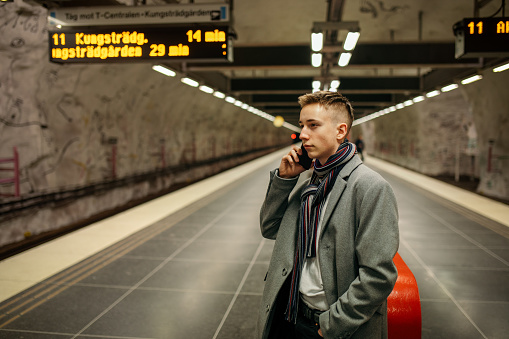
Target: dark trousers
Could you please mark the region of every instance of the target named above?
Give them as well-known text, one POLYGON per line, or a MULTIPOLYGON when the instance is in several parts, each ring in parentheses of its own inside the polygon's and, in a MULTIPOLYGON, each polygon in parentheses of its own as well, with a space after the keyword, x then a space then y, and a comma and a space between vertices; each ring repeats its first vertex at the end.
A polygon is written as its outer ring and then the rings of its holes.
POLYGON ((289 289, 289 284, 291 279, 287 279, 281 290, 277 297, 271 321, 271 330, 269 335, 269 339, 319 339, 323 338, 318 333, 319 325, 312 321, 304 317, 304 315, 299 311, 296 324, 290 323, 284 319, 284 315, 288 301, 289 289))
POLYGON ((294 326, 295 339, 321 339, 322 337, 318 334, 319 324, 312 321, 306 318, 302 314, 298 314, 297 322, 294 326))

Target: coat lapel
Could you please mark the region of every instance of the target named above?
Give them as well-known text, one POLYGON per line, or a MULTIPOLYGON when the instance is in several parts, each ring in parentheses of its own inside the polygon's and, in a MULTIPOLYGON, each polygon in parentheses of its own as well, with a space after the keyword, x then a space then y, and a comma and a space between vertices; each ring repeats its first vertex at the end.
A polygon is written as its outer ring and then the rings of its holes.
POLYGON ((325 214, 322 223, 322 228, 321 232, 320 237, 323 235, 325 230, 329 224, 329 221, 339 201, 341 196, 347 185, 346 178, 350 175, 353 170, 359 166, 362 162, 358 156, 354 156, 343 168, 340 172, 328 197, 327 205, 325 210, 325 214))

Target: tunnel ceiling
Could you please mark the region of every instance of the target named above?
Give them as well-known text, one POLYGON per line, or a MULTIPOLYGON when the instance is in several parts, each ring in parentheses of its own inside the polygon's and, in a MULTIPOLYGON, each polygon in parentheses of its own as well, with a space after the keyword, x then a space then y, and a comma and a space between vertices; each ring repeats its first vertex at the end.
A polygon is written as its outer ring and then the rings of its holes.
MULTIPOLYGON (((340 81, 339 91, 353 102, 357 118, 441 87, 466 77, 488 66, 501 63, 504 57, 455 59, 454 55, 455 47, 453 25, 464 18, 492 16, 500 8, 502 0, 334 0, 232 0, 231 5, 232 28, 236 37, 234 41, 234 61, 230 63, 168 63, 168 65, 190 74, 210 85, 235 96, 242 101, 273 115, 281 115, 291 124, 298 126, 299 107, 297 103, 298 96, 311 90, 312 81, 318 79, 329 81, 335 79, 340 81), (346 30, 326 30, 324 36, 324 50, 322 66, 317 68, 311 66, 310 34, 315 23, 329 23, 333 25, 340 22, 357 22, 360 29, 360 38, 347 67, 340 67, 337 63, 343 41, 347 34, 346 30)), ((151 5, 201 3, 217 3, 222 1, 132 0, 78 0, 40 1, 24 0, 38 3, 48 8, 77 6, 124 5, 151 5)))

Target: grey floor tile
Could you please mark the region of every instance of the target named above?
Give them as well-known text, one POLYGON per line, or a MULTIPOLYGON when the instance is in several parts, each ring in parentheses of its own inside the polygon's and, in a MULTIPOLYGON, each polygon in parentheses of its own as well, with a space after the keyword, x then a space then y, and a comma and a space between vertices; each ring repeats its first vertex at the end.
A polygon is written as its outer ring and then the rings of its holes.
POLYGON ((408 248, 405 244, 400 243, 400 245, 398 251, 399 254, 409 268, 412 270, 415 268, 422 268, 422 266, 414 255, 408 248))
POLYGON ((506 268, 507 266, 499 260, 490 255, 483 250, 479 249, 467 249, 455 248, 457 249, 439 248, 427 249, 421 248, 414 248, 418 255, 426 265, 430 267, 443 268, 449 267, 450 268, 506 268))
POLYGON ((197 238, 198 241, 201 240, 215 241, 237 243, 243 243, 247 242, 259 244, 262 239, 259 228, 251 227, 246 227, 240 224, 231 226, 217 225, 209 229, 197 238))
POLYGON ((9 331, 0 329, 0 338, 5 339, 68 339, 72 337, 70 334, 48 333, 37 333, 18 331, 9 331))
POLYGON ((478 248, 478 246, 474 244, 470 241, 462 236, 456 233, 443 232, 437 233, 421 233, 413 232, 410 234, 405 234, 404 237, 405 241, 414 249, 421 248, 428 250, 440 249, 444 248, 448 249, 455 248, 478 248))
POLYGON ((465 232, 465 234, 483 246, 488 248, 495 247, 505 247, 509 250, 509 239, 491 231, 486 233, 486 230, 482 233, 473 233, 465 232))
POLYGON ((468 315, 477 325, 488 338, 498 339, 509 338, 509 302, 501 303, 464 302, 459 303, 468 315), (506 317, 502 316, 500 315, 506 315, 506 317))
POLYGON ((433 269, 434 272, 439 280, 452 295, 459 301, 465 300, 484 301, 498 301, 509 302, 509 270, 453 270, 433 269))
POLYGON ((227 318, 218 335, 217 339, 248 339, 255 338, 255 332, 258 313, 261 301, 261 296, 239 295, 235 302, 232 309, 227 318))
POLYGON ((253 243, 237 243, 233 242, 225 243, 201 242, 195 241, 176 256, 177 259, 183 259, 206 260, 229 261, 250 262, 259 244, 253 243))
POLYGON ((82 284, 90 284, 105 285, 130 287, 134 285, 160 264, 161 260, 154 260, 134 259, 123 257, 95 272, 80 282, 82 284))
POLYGON ((47 300, 42 304, 4 327, 8 329, 19 329, 37 331, 61 333, 76 333, 80 330, 117 299, 127 291, 120 289, 91 287, 81 286, 71 286, 52 298, 47 300))
POLYGON ((173 226, 159 234, 157 238, 160 239, 189 239, 193 237, 202 230, 205 224, 197 222, 192 223, 185 220, 173 226))
POLYGON ((222 319, 232 299, 232 295, 212 293, 153 291, 136 290, 128 296, 86 330, 83 334, 92 334, 100 336, 123 336, 165 339, 181 338, 208 339, 212 338, 222 319))
POLYGON ((221 291, 231 293, 235 293, 248 267, 248 263, 222 262, 205 262, 183 261, 171 261, 143 283, 141 288, 154 288, 175 289, 205 291, 221 291))
POLYGON ((508 262, 509 262, 509 249, 508 249, 490 248, 490 250, 502 259, 508 262))
POLYGON ((434 278, 424 269, 412 268, 412 272, 417 282, 419 294, 421 300, 425 299, 438 300, 448 300, 450 299, 447 294, 440 286, 434 278))
POLYGON ((257 259, 257 262, 269 262, 271 258, 275 242, 276 241, 272 240, 266 239, 264 243, 263 247, 257 259))
POLYGON ((483 337, 461 311, 457 308, 455 304, 449 301, 447 302, 437 301, 421 301, 422 325, 422 339, 449 339, 453 338, 462 339, 481 339, 483 337))
POLYGON ((268 263, 258 263, 253 265, 251 270, 242 288, 241 293, 255 293, 262 294, 264 289, 265 283, 264 279, 268 270, 268 263))
POLYGON ((185 243, 188 241, 184 238, 176 239, 165 239, 160 237, 156 237, 140 245, 125 255, 131 257, 163 258, 162 259, 169 257, 171 255, 185 243))

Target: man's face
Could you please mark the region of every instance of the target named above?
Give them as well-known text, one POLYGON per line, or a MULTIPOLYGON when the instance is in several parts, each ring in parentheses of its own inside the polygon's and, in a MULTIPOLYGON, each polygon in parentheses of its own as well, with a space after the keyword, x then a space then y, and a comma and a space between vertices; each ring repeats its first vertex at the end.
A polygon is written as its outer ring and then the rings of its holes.
POLYGON ((299 124, 302 128, 300 138, 310 157, 319 160, 322 165, 326 163, 327 159, 336 152, 342 140, 339 140, 346 135, 346 132, 346 124, 338 124, 333 121, 331 113, 326 111, 320 104, 316 103, 305 106, 301 111, 299 124), (345 130, 343 135, 343 126, 345 130))

